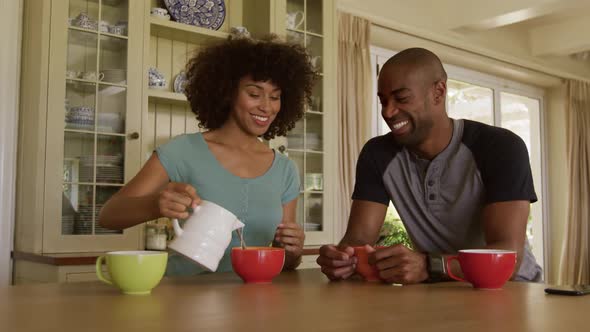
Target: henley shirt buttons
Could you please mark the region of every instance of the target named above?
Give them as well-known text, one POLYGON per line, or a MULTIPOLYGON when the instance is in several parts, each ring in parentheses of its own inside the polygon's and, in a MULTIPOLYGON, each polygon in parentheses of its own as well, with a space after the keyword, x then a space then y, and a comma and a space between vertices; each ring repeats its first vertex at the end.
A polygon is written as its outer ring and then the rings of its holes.
POLYGON ((430 200, 435 200, 436 196, 435 194, 430 194, 429 197, 430 200))
POLYGON ((428 186, 431 186, 431 188, 434 184, 435 183, 434 180, 430 180, 427 182, 428 186))

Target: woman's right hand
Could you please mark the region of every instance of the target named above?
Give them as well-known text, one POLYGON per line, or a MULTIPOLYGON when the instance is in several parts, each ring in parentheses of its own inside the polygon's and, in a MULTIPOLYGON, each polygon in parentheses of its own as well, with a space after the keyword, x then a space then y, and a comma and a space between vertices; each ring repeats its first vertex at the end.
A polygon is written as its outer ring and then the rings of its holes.
POLYGON ((196 189, 189 184, 177 182, 169 182, 161 192, 159 193, 158 202, 159 211, 161 216, 173 219, 187 219, 189 216, 189 208, 195 209, 202 199, 197 194, 196 189))

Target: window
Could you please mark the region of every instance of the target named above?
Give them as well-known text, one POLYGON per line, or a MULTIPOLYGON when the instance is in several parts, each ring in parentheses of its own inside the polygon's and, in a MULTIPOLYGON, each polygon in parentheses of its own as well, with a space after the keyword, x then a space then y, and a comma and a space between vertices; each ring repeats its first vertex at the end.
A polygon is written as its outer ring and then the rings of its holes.
MULTIPOLYGON (((544 266, 544 209, 543 190, 544 186, 542 158, 542 121, 543 91, 534 87, 454 66, 444 64, 448 75, 447 88, 447 111, 450 117, 468 119, 505 128, 510 130, 522 138, 528 149, 535 189, 539 201, 531 205, 531 209, 527 231, 527 236, 533 252, 539 264, 544 266)), ((375 47, 371 47, 373 65, 375 69, 374 88, 377 89, 377 75, 381 67, 395 52, 375 47)), ((390 131, 381 116, 381 107, 374 92, 374 119, 373 132, 375 136, 385 134, 390 131)), ((387 214, 397 216, 397 212, 392 211, 387 214)), ((394 209, 391 203, 389 209, 394 209)))

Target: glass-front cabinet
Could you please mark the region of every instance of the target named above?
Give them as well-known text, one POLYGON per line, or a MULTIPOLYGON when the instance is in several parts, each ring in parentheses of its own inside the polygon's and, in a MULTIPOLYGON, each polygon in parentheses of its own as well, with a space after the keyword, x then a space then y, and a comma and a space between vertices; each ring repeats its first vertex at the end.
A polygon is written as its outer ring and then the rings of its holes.
POLYGON ((287 136, 285 140, 280 140, 278 146, 285 153, 297 164, 300 174, 301 185, 297 213, 297 219, 306 232, 306 244, 315 245, 334 242, 334 221, 331 216, 332 207, 331 196, 331 186, 334 182, 327 170, 335 170, 335 150, 337 146, 334 141, 335 126, 326 126, 335 114, 335 87, 334 80, 335 48, 332 43, 335 37, 333 26, 333 2, 313 0, 286 0, 284 7, 277 5, 279 13, 276 18, 277 34, 285 36, 287 41, 301 44, 307 48, 312 64, 319 75, 312 92, 311 103, 306 109, 304 116, 287 136))
POLYGON ((141 70, 133 67, 132 52, 141 53, 140 47, 143 36, 140 30, 136 32, 130 26, 142 26, 133 21, 133 0, 71 0, 52 2, 51 23, 48 110, 45 208, 43 252, 96 251, 139 248, 139 229, 134 228, 123 231, 104 229, 98 223, 98 214, 105 202, 122 187, 125 182, 137 172, 139 165, 139 150, 141 78, 136 74, 141 70))

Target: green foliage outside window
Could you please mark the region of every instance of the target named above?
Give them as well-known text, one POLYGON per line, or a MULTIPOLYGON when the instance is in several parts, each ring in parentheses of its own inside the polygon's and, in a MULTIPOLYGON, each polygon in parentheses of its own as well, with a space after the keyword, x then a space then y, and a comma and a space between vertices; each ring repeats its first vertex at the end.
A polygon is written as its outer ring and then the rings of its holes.
POLYGON ((402 244, 411 249, 413 249, 413 245, 406 231, 400 218, 392 204, 390 204, 389 208, 388 208, 384 223, 380 232, 380 236, 377 245, 382 246, 391 246, 397 244, 402 244))

